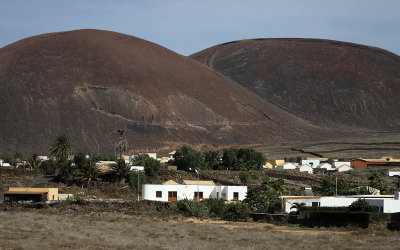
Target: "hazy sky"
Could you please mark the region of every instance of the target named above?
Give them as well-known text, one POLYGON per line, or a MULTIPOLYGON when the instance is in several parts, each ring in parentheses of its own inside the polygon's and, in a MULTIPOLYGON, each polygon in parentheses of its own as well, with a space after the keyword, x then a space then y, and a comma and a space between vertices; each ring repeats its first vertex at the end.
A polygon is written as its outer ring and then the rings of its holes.
POLYGON ((4 46, 23 38, 43 33, 87 28, 111 30, 139 37, 161 45, 183 55, 187 55, 217 44, 235 40, 254 38, 298 37, 331 39, 364 44, 383 48, 400 55, 400 0, 335 0, 331 1, 317 0, 278 0, 274 1, 248 0, 113 0, 1 0, 0 11, 0 47, 4 46))

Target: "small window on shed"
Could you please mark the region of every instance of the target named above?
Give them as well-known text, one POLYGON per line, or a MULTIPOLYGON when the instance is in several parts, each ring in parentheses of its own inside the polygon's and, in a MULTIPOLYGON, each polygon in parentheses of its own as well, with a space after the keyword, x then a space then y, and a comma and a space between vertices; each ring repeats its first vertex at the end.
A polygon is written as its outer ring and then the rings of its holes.
POLYGON ((312 207, 320 207, 320 202, 312 202, 312 207))
POLYGON ((156 191, 156 198, 162 198, 162 191, 156 191))
POLYGON ((233 200, 239 200, 239 192, 234 192, 233 195, 233 200))

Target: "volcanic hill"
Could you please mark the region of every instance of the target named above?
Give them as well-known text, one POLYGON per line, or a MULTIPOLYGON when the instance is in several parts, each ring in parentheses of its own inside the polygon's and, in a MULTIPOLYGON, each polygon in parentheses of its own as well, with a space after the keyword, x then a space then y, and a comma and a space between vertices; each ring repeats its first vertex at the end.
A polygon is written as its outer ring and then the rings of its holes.
POLYGON ((231 42, 211 47, 190 56, 218 71, 265 99, 274 103, 291 113, 323 126, 348 130, 387 131, 400 131, 400 123, 400 56, 378 48, 336 41, 311 39, 255 39, 231 42))
POLYGON ((131 151, 169 149, 183 143, 189 143, 196 146, 204 146, 242 144, 263 144, 282 139, 290 139, 313 138, 325 132, 306 121, 291 114, 265 100, 233 81, 191 58, 182 56, 160 46, 138 38, 114 32, 94 30, 79 30, 67 32, 51 33, 23 39, 0 49, 0 134, 0 153, 22 152, 25 154, 34 152, 46 154, 57 136, 62 133, 69 135, 77 148, 91 152, 111 153, 117 138, 113 131, 120 129, 126 129, 131 151))

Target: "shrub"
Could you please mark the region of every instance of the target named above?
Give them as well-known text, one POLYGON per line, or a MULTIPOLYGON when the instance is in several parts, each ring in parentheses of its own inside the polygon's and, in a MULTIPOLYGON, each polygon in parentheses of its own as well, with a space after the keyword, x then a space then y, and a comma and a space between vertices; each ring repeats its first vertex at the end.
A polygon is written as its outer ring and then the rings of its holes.
POLYGON ((369 204, 365 199, 358 199, 358 200, 353 202, 349 207, 349 210, 351 211, 355 211, 372 212, 378 212, 378 208, 369 204))
POLYGON ((207 217, 208 215, 208 211, 206 207, 200 202, 198 202, 191 200, 185 199, 177 202, 177 206, 180 211, 184 213, 183 214, 187 216, 202 217, 207 217))
POLYGON ((255 173, 252 173, 251 176, 251 178, 255 180, 259 179, 260 175, 259 177, 259 174, 255 173))
POLYGON ((223 219, 237 221, 246 221, 249 217, 250 212, 251 212, 249 207, 247 203, 243 203, 239 202, 240 203, 231 203, 226 205, 226 210, 223 216, 223 219))
POLYGON ((248 183, 249 177, 247 173, 246 172, 242 172, 239 174, 239 178, 241 182, 241 183, 246 184, 248 183))
POLYGON ((160 163, 161 162, 157 160, 149 157, 145 161, 145 174, 148 176, 154 177, 157 176, 161 168, 160 163))
POLYGON ((139 180, 139 191, 141 191, 142 185, 147 183, 146 178, 146 177, 145 173, 136 171, 131 171, 129 175, 129 185, 130 185, 132 189, 137 191, 138 185, 138 178, 139 180))
POLYGON ((225 205, 224 200, 211 198, 204 201, 205 205, 208 209, 208 213, 210 217, 217 218, 222 218, 226 210, 226 206, 225 205))

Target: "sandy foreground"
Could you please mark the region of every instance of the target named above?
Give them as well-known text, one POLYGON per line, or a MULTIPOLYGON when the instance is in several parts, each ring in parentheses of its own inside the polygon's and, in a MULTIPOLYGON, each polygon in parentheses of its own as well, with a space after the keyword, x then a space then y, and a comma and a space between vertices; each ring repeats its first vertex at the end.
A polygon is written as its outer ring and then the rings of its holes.
POLYGON ((81 248, 100 249, 400 249, 400 237, 399 233, 387 231, 383 226, 377 226, 367 229, 351 229, 339 228, 329 229, 319 228, 313 229, 297 227, 279 226, 265 223, 245 222, 230 222, 218 220, 172 217, 166 218, 131 215, 120 213, 61 214, 45 210, 46 211, 12 212, 0 212, 0 248, 22 249, 62 249, 68 248, 77 249, 81 248))

